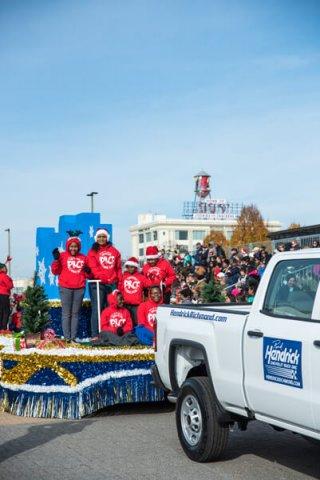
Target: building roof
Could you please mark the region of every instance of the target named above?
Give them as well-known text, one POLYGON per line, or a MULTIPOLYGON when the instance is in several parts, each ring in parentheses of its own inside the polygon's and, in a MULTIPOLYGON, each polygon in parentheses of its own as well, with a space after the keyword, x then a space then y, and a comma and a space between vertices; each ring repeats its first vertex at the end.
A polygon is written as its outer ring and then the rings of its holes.
POLYGON ((275 240, 287 238, 297 237, 320 234, 320 224, 316 224, 318 225, 306 226, 292 229, 280 230, 276 232, 271 232, 267 235, 271 240, 275 240))

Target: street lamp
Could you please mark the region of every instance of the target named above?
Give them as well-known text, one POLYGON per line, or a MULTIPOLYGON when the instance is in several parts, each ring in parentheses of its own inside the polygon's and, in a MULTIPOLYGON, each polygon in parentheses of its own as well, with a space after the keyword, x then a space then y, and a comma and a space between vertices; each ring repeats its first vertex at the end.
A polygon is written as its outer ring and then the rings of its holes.
POLYGON ((95 212, 94 211, 94 195, 96 195, 99 193, 97 192, 92 192, 86 195, 89 197, 91 197, 91 213, 95 212))
POLYGON ((10 228, 8 228, 4 230, 8 233, 8 254, 7 258, 9 259, 8 264, 8 270, 9 276, 11 273, 11 240, 11 235, 10 228))

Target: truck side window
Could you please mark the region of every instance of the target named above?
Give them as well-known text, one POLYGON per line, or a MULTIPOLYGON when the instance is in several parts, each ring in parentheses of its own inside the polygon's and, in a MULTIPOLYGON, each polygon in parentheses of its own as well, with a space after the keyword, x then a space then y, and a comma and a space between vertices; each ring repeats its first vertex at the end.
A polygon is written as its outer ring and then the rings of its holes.
POLYGON ((320 259, 308 259, 300 260, 297 259, 293 260, 284 260, 279 262, 276 266, 271 277, 267 291, 263 308, 264 314, 278 315, 282 317, 290 317, 300 319, 311 319, 314 301, 320 278, 320 259))

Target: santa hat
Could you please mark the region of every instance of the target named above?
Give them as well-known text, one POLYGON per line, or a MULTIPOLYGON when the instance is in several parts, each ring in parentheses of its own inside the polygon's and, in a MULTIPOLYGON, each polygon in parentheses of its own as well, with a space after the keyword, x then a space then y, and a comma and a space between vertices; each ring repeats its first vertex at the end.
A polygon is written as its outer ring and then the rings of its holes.
POLYGON ((158 250, 157 246, 150 246, 146 248, 146 258, 149 259, 158 259, 160 255, 158 250))
POLYGON ((98 236, 103 234, 106 235, 107 239, 107 241, 109 241, 110 235, 108 231, 106 229, 102 228, 97 230, 95 235, 94 238, 97 243, 97 238, 98 236))
POLYGON ((125 266, 130 266, 134 267, 139 268, 139 263, 138 259, 134 257, 130 257, 125 263, 125 266))

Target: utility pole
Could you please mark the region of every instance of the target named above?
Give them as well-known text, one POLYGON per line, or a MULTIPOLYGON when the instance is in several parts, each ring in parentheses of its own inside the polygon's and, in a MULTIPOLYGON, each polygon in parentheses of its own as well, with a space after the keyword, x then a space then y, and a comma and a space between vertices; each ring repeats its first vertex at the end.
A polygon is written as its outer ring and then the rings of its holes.
POLYGON ((96 195, 99 193, 97 192, 92 192, 86 195, 89 197, 91 197, 91 213, 95 212, 94 211, 94 195, 96 195))
MULTIPOLYGON (((5 231, 8 235, 8 257, 10 260, 11 256, 11 233, 10 228, 5 229, 5 231)), ((8 261, 8 269, 9 277, 11 274, 11 261, 8 261)))

